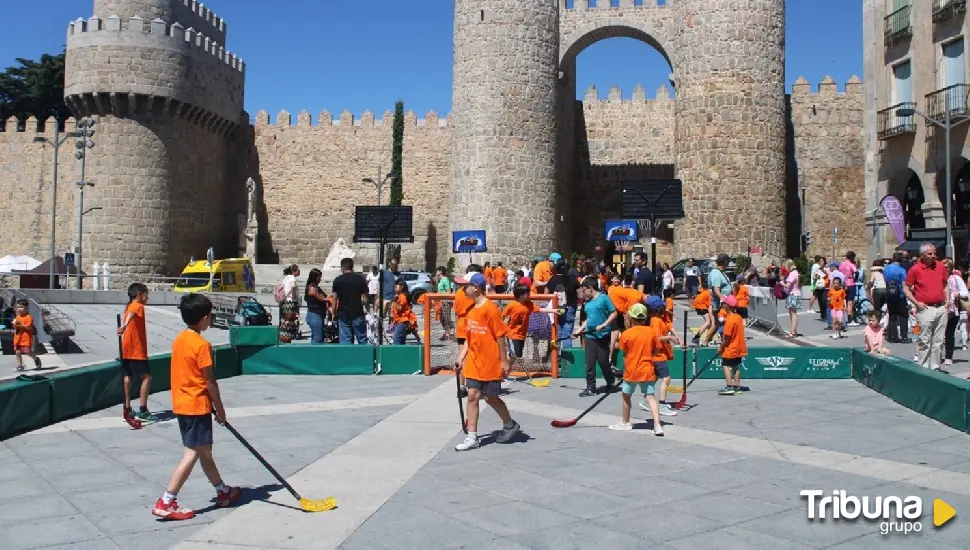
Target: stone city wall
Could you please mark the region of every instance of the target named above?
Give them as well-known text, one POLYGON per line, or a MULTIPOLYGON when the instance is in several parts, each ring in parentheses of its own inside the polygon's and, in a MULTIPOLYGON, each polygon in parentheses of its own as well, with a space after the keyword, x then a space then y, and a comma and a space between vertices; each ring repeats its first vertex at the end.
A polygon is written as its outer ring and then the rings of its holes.
POLYGON ((864 175, 865 170, 862 129, 863 106, 862 81, 854 75, 839 93, 835 79, 826 76, 819 84, 817 93, 812 91, 812 84, 800 76, 793 86, 791 95, 792 117, 799 188, 806 187, 805 221, 807 229, 812 231, 813 241, 808 250, 808 256, 823 255, 832 260, 832 227, 838 227, 838 241, 835 248, 836 257, 840 257, 848 250, 854 250, 862 261, 866 259, 867 241, 864 219, 866 203, 864 175))

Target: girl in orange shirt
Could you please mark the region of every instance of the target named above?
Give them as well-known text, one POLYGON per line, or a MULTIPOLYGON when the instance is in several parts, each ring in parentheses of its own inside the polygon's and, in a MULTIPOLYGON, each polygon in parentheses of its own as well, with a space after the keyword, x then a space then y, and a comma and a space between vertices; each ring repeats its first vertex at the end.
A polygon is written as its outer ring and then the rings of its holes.
POLYGON ((692 346, 706 345, 706 342, 701 342, 701 338, 714 324, 713 314, 711 310, 711 295, 710 290, 705 288, 701 282, 697 293, 692 303, 692 307, 698 315, 703 317, 703 323, 694 336, 691 343, 692 346))
POLYGON ((738 303, 736 311, 741 317, 743 319, 748 319, 748 309, 750 301, 750 294, 747 286, 742 279, 744 275, 740 275, 738 281, 733 284, 733 291, 738 303))
POLYGON ((12 325, 15 330, 13 345, 16 357, 17 367, 17 371, 21 372, 25 370, 23 363, 23 355, 27 355, 32 358, 37 369, 43 368, 40 360, 33 351, 34 326, 32 316, 27 312, 29 304, 27 300, 21 299, 16 302, 15 311, 16 315, 12 321, 12 325))
POLYGON ((401 280, 396 283, 397 294, 392 305, 392 322, 394 323, 393 342, 396 345, 406 345, 407 334, 413 334, 420 345, 421 341, 416 329, 416 317, 411 308, 410 300, 408 296, 406 281, 401 280))
POLYGON ((832 339, 837 339, 842 338, 841 330, 842 330, 844 318, 844 311, 846 304, 846 293, 842 286, 842 280, 834 276, 831 281, 831 287, 828 291, 827 296, 833 324, 833 330, 832 339))

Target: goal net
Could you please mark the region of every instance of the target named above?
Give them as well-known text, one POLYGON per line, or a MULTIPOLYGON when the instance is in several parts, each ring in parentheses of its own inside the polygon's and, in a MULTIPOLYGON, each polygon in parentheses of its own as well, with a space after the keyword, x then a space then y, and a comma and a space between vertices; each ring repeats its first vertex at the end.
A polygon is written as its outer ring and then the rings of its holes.
MULTIPOLYGON (((459 352, 456 336, 458 321, 455 314, 453 294, 424 294, 415 310, 419 323, 424 351, 424 375, 435 374, 443 370, 454 371, 459 352)), ((516 357, 512 349, 512 343, 508 339, 511 377, 540 376, 559 377, 558 338, 555 313, 532 313, 530 317, 526 339, 522 345, 522 357, 516 357)), ((558 299, 555 295, 535 294, 529 297, 532 302, 544 308, 558 308, 558 299)), ((487 295, 502 311, 514 299, 511 294, 487 295)))

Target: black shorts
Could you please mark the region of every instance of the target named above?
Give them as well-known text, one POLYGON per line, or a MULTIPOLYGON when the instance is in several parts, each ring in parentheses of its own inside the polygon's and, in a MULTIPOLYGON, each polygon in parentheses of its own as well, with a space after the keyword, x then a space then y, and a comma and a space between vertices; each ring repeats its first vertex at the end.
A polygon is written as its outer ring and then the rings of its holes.
POLYGON ((501 381, 482 381, 466 378, 466 387, 469 389, 475 389, 480 391, 483 396, 496 396, 500 395, 502 388, 501 381))
POLYGON ((742 319, 747 319, 748 317, 748 308, 746 307, 737 307, 736 310, 742 319))
POLYGON ((622 332, 625 328, 625 314, 617 312, 615 323, 616 325, 616 329, 622 332))
POLYGON ((464 344, 466 340, 465 338, 456 338, 456 344, 460 346, 464 344))
POLYGON ((740 358, 735 358, 731 359, 725 358, 722 359, 722 366, 726 367, 737 368, 742 364, 743 358, 739 357, 740 358))
POLYGON ((121 362, 121 367, 125 377, 131 378, 137 376, 150 376, 151 374, 148 361, 146 360, 123 359, 121 362))
POLYGON ((512 345, 513 353, 515 357, 519 358, 523 357, 524 344, 525 342, 524 340, 520 340, 510 339, 511 345, 512 345))
POLYGON ((662 362, 655 362, 655 372, 658 380, 665 378, 670 377, 670 373, 668 365, 666 361, 662 362))
POLYGON ((696 314, 700 316, 704 316, 707 315, 708 311, 709 310, 701 309, 695 309, 696 314))
POLYGON ((496 285, 495 289, 495 293, 498 294, 505 294, 507 289, 506 285, 496 285))
POLYGON ((205 446, 211 446, 213 443, 213 421, 212 414, 204 415, 177 415, 177 419, 182 439, 183 445, 188 448, 193 448, 205 446))

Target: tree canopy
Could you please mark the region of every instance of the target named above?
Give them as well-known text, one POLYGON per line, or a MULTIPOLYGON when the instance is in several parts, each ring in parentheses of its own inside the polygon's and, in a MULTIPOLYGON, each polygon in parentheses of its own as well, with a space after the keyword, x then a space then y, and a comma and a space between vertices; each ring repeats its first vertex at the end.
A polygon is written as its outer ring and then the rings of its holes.
POLYGON ((392 162, 390 192, 390 200, 389 204, 393 206, 398 206, 402 205, 403 197, 403 160, 404 122, 404 104, 402 100, 395 103, 395 109, 392 132, 392 162))
POLYGON ((65 52, 55 55, 43 54, 39 61, 20 58, 16 58, 17 65, 8 68, 0 74, 0 120, 4 120, 12 116, 22 120, 34 115, 38 120, 45 120, 53 115, 57 120, 63 120, 73 116, 64 101, 65 52))

